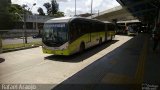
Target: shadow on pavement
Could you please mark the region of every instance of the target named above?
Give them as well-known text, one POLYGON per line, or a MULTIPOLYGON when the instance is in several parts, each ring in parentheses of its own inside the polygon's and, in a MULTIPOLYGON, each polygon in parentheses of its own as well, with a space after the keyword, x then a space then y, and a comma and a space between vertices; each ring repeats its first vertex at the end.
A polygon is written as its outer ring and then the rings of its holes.
POLYGON ((81 53, 77 53, 70 56, 61 56, 53 55, 45 57, 46 60, 50 60, 62 62, 72 62, 73 63, 80 62, 86 59, 99 52, 113 44, 117 42, 119 40, 111 40, 113 41, 104 42, 103 44, 99 45, 93 47, 88 49, 81 53))
MULTIPOLYGON (((119 47, 114 50, 103 57, 102 56, 101 60, 96 61, 93 63, 84 68, 75 74, 63 81, 63 82, 52 88, 52 90, 140 90, 141 86, 141 84, 123 83, 118 84, 112 83, 104 83, 104 85, 101 81, 108 72, 116 73, 121 72, 123 72, 124 75, 127 71, 127 73, 131 71, 136 71, 131 69, 133 68, 129 65, 136 64, 138 60, 136 58, 136 61, 131 59, 131 60, 125 57, 128 57, 125 55, 133 55, 133 53, 129 53, 131 52, 135 52, 134 48, 135 49, 140 49, 138 52, 139 53, 141 49, 143 45, 143 40, 144 36, 138 36, 126 42, 119 47), (110 57, 114 57, 109 59, 112 60, 117 60, 118 63, 114 64, 112 64, 107 61, 110 61, 105 59, 110 57), (141 44, 136 45, 135 44, 134 46, 135 42, 141 44), (123 58, 122 58, 118 56, 122 56, 123 54, 123 58), (126 72, 122 71, 125 70, 126 70, 126 72), (129 47, 132 46, 132 48, 129 47), (138 48, 135 47, 139 46, 138 47, 138 48), (125 52, 128 51, 130 51, 129 52, 125 52), (116 57, 117 56, 119 57, 116 57)), ((113 41, 112 43, 105 45, 107 44, 104 44, 94 49, 88 50, 88 52, 86 52, 85 51, 84 57, 86 54, 86 57, 89 51, 90 53, 91 52, 88 56, 88 57, 98 52, 103 49, 104 49, 104 47, 108 46, 117 41, 113 41)), ((138 59, 139 57, 139 55, 135 55, 137 56, 138 59)), ((84 59, 79 59, 79 61, 83 60, 84 59)), ((131 77, 134 78, 134 75, 131 77)), ((137 69, 134 67, 133 65, 134 69, 137 69)), ((117 75, 119 75, 118 73, 117 75)), ((112 79, 114 79, 113 77, 112 79)), ((132 82, 131 80, 130 82, 132 82)))
POLYGON ((6 60, 4 58, 0 58, 0 63, 4 62, 6 60))

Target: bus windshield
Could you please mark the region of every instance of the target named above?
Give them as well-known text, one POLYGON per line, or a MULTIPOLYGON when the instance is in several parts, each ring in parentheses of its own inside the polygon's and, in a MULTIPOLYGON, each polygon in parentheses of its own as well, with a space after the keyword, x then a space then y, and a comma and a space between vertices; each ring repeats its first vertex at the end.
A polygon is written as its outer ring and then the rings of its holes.
POLYGON ((65 43, 66 41, 67 43, 68 38, 68 34, 67 27, 65 23, 57 23, 59 24, 52 23, 48 23, 44 25, 43 36, 43 43, 47 45, 48 46, 59 46, 65 43))

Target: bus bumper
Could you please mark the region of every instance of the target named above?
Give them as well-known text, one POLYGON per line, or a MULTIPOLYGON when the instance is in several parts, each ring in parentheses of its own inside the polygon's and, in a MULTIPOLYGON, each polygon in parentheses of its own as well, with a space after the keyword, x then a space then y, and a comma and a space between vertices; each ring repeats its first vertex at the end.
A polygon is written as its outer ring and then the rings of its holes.
POLYGON ((70 55, 70 54, 68 49, 62 50, 52 50, 44 48, 42 48, 43 52, 43 53, 48 54, 61 55, 66 55, 66 56, 70 55))

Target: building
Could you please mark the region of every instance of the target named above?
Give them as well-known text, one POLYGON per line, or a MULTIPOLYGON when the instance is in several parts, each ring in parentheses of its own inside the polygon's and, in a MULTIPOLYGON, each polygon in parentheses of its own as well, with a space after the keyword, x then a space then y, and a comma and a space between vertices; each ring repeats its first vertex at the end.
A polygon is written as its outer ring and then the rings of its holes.
MULTIPOLYGON (((32 36, 38 34, 40 34, 42 29, 43 29, 44 22, 54 17, 45 16, 33 15, 26 15, 26 30, 27 36, 32 36)), ((21 19, 20 21, 16 22, 15 23, 15 27, 14 25, 13 30, 4 31, 7 32, 3 34, 2 37, 5 38, 9 38, 20 37, 24 36, 24 28, 23 30, 24 22, 24 18, 23 16, 25 15, 20 15, 21 19)))
MULTIPOLYGON (((49 20, 50 19, 54 17, 45 16, 33 15, 26 15, 26 29, 32 29, 37 30, 42 28, 45 21, 49 20)), ((25 15, 21 15, 22 19, 22 20, 18 22, 17 21, 15 26, 14 29, 23 29, 23 24, 24 24, 23 20, 24 22, 24 17, 23 16, 25 15)))

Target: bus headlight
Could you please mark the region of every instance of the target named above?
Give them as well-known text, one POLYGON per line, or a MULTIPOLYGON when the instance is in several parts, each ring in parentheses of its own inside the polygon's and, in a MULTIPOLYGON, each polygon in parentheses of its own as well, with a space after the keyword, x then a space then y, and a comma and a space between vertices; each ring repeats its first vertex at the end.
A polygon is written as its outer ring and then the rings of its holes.
POLYGON ((68 42, 66 43, 65 44, 61 46, 61 50, 67 49, 68 47, 68 42))
POLYGON ((67 45, 63 47, 62 50, 63 50, 67 49, 68 45, 67 45))

